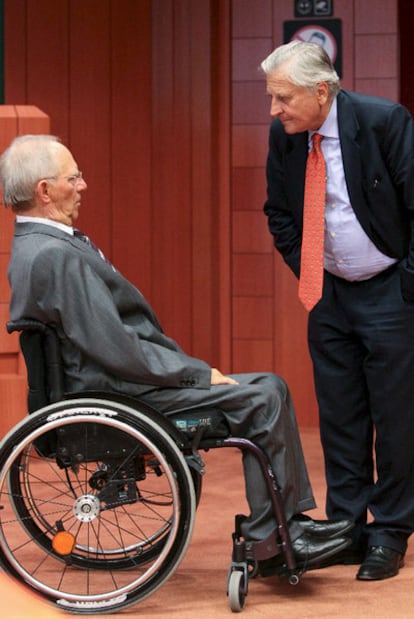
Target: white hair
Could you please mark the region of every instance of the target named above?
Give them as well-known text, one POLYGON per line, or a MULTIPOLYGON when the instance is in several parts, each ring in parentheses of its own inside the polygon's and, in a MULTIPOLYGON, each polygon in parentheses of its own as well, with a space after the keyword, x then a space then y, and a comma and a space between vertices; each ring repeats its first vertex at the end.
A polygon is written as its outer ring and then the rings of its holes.
POLYGON ((277 48, 261 63, 260 67, 265 74, 269 76, 283 67, 286 73, 287 79, 297 86, 308 88, 313 90, 319 83, 324 82, 328 83, 329 92, 331 97, 335 96, 340 88, 340 81, 327 52, 322 46, 317 44, 294 40, 277 48))
POLYGON ((59 165, 56 155, 58 151, 64 147, 56 136, 50 135, 23 135, 15 138, 0 158, 0 180, 2 187, 4 204, 11 207, 15 211, 23 211, 29 208, 32 204, 35 188, 38 181, 44 178, 52 178, 59 174, 59 165))

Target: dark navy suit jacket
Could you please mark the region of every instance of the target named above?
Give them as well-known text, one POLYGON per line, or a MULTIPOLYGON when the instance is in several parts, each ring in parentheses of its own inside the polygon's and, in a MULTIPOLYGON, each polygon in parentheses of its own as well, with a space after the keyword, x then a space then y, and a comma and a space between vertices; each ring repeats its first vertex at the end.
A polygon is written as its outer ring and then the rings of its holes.
MULTIPOLYGON (((381 98, 341 90, 337 95, 339 133, 346 181, 351 204, 361 225, 369 237, 382 252, 401 261, 402 275, 406 287, 414 294, 414 123, 408 110, 400 104, 381 98)), ((276 119, 271 124, 267 165, 268 197, 264 207, 275 245, 296 276, 299 276, 302 230, 305 172, 308 149, 308 132, 290 135, 286 134, 280 121, 276 119)))

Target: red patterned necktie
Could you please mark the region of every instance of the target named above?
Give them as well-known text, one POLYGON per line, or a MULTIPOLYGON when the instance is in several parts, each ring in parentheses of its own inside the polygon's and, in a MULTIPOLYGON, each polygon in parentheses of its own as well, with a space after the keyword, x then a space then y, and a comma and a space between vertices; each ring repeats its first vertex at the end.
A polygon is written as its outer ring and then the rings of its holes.
POLYGON ((316 132, 312 137, 313 147, 308 156, 306 169, 303 226, 303 233, 301 255, 301 265, 299 287, 299 297, 306 309, 310 311, 322 296, 323 273, 324 217, 326 186, 326 166, 320 143, 324 137, 316 132))

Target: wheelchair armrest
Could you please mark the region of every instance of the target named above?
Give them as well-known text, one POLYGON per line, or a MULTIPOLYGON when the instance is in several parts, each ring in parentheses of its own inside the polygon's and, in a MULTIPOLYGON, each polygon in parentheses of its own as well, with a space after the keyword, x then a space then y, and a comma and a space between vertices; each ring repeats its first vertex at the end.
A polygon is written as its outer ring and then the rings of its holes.
POLYGON ((20 332, 28 330, 34 330, 44 332, 49 329, 52 329, 48 325, 42 322, 36 320, 26 319, 21 319, 14 321, 10 321, 6 323, 6 328, 9 334, 10 334, 16 331, 20 332))

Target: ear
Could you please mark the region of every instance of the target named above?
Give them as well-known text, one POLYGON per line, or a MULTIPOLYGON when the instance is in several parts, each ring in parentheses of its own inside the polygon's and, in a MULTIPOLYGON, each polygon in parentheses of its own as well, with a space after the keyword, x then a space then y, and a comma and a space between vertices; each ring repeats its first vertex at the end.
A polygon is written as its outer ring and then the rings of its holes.
POLYGON ((35 194, 42 205, 44 205, 49 204, 51 200, 49 195, 50 185, 47 181, 47 180, 42 179, 44 180, 40 180, 36 186, 35 190, 35 194))
POLYGON ((323 106, 328 100, 329 96, 329 88, 327 82, 321 82, 317 84, 316 94, 319 105, 323 106))

